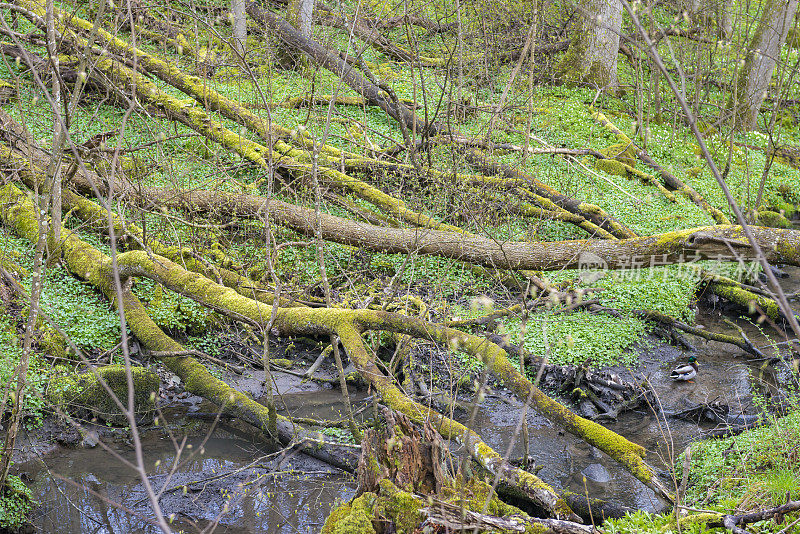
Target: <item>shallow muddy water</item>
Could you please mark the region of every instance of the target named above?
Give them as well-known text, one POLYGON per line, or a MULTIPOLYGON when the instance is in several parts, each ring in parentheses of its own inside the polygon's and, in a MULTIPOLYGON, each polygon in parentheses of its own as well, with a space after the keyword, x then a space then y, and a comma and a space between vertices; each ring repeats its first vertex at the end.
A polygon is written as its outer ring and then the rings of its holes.
MULTIPOLYGON (((143 443, 145 459, 156 492, 166 484, 167 490, 159 502, 166 517, 174 514, 173 525, 176 531, 195 532, 219 523, 212 532, 225 533, 264 533, 315 532, 320 529, 334 501, 352 497, 355 487, 353 478, 301 453, 273 459, 269 457, 275 450, 256 440, 243 438, 236 430, 222 423, 208 437, 199 425, 195 435, 186 439, 181 455, 176 454, 176 446, 168 437, 148 436, 143 443), (177 457, 181 465, 172 472, 177 457), (261 457, 267 457, 255 465, 250 465, 261 457)), ((34 524, 41 532, 98 533, 161 532, 150 523, 149 503, 136 471, 99 446, 92 449, 60 448, 44 457, 20 465, 40 504, 33 517, 34 524)), ((330 402, 333 392, 339 400, 338 391, 286 395, 287 403, 297 404, 328 399, 328 409, 335 409, 337 404, 330 402)), ((132 446, 116 443, 110 447, 126 461, 136 462, 132 446)))
MULTIPOLYGON (((530 412, 527 417, 529 432, 529 453, 543 469, 538 473, 541 478, 578 493, 585 493, 630 507, 653 511, 659 511, 664 505, 650 490, 636 480, 624 469, 595 448, 575 437, 561 431, 542 416, 530 412)), ((643 367, 636 372, 647 376, 658 396, 662 409, 668 413, 685 409, 687 404, 718 400, 734 408, 749 409, 751 400, 751 372, 757 372, 757 366, 751 366, 743 358, 733 359, 729 346, 692 340, 695 344, 701 371, 693 383, 677 383, 668 378, 670 370, 687 359, 687 353, 668 345, 660 345, 639 357, 643 367)), ((691 440, 701 436, 702 429, 696 424, 656 415, 654 411, 638 411, 624 414, 614 423, 603 423, 613 430, 646 447, 650 452, 651 465, 666 468, 691 440)), ((490 398, 479 412, 475 422, 475 429, 487 442, 502 454, 506 452, 522 412, 521 405, 511 407, 508 401, 490 398)), ((518 437, 510 457, 514 458, 523 456, 522 437, 518 437)))
MULTIPOLYGON (((207 528, 224 533, 285 533, 318 532, 334 501, 350 499, 356 488, 352 477, 299 453, 280 458, 255 435, 237 429, 224 419, 208 437, 210 407, 195 397, 168 412, 175 443, 161 430, 149 430, 144 439, 145 463, 156 491, 166 485, 168 490, 159 501, 165 516, 173 516, 174 529, 192 533, 207 528), (175 467, 176 445, 186 439, 179 466, 175 467)), ((142 484, 134 470, 100 447, 90 448, 58 448, 16 465, 26 478, 40 504, 33 517, 34 525, 42 532, 77 533, 155 532, 142 484)), ((653 512, 664 507, 654 494, 598 450, 563 432, 535 413, 527 413, 530 441, 529 453, 542 468, 538 475, 556 486, 653 512)), ((749 410, 759 364, 749 364, 736 348, 691 337, 701 367, 694 383, 673 383, 668 377, 670 369, 686 360, 688 353, 660 342, 641 352, 639 373, 649 378, 663 410, 668 413, 684 409, 687 402, 699 403, 716 400, 749 410)), ((698 425, 641 411, 623 415, 611 428, 649 449, 653 465, 665 466, 703 431, 698 425)), ((278 406, 292 415, 334 419, 342 416, 340 391, 300 382, 290 375, 280 374, 276 380, 283 397, 278 406)), ((489 395, 476 414, 474 426, 490 446, 505 455, 522 413, 521 404, 498 391, 498 395, 489 395)), ((722 321, 719 311, 705 310, 698 315, 698 323, 716 331, 736 332, 722 321)), ((135 461, 131 445, 117 440, 109 446, 127 462, 135 461)), ((738 322, 758 347, 767 344, 759 331, 746 322, 738 322)), ((257 394, 262 388, 259 378, 242 379, 239 388, 257 394)), ((522 457, 521 436, 508 456, 522 457)), ((800 277, 795 271, 786 290, 793 291, 800 277)), ((468 417, 463 414, 458 418, 467 423, 468 417)))

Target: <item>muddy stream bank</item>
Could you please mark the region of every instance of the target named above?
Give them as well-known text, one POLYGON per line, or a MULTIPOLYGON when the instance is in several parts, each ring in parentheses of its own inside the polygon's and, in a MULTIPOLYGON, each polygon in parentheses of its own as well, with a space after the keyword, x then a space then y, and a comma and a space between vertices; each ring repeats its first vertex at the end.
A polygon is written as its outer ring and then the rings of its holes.
MULTIPOLYGON (((279 454, 254 434, 223 417, 208 432, 215 420, 213 408, 195 397, 185 397, 163 409, 167 424, 144 431, 144 453, 156 490, 166 482, 168 489, 160 502, 166 516, 172 516, 175 529, 191 533, 218 523, 214 532, 263 533, 318 532, 335 501, 349 499, 356 489, 353 477, 302 454, 279 454), (176 444, 184 446, 176 467, 176 444)), ((120 462, 113 454, 132 462, 135 455, 123 429, 103 438, 114 454, 94 445, 93 435, 72 437, 79 445, 63 446, 64 436, 48 425, 26 439, 16 469, 30 485, 39 504, 31 519, 40 532, 85 533, 158 532, 149 522, 148 507, 142 485, 134 471, 120 462)), ((652 338, 640 355, 639 373, 648 377, 665 413, 686 409, 687 403, 718 401, 752 413, 752 395, 758 388, 758 362, 749 363, 737 348, 690 337, 701 366, 694 383, 673 383, 668 377, 670 369, 686 360, 688 352, 652 338)), ((602 453, 560 430, 536 413, 527 413, 531 449, 527 452, 542 468, 538 476, 558 487, 654 512, 664 507, 654 494, 602 453)), ((649 449, 653 465, 665 466, 708 427, 640 411, 625 413, 609 427, 649 449)), ((340 392, 315 383, 303 383, 295 376, 277 372, 276 381, 282 400, 278 405, 293 415, 335 420, 343 416, 340 392)), ((496 388, 481 405, 473 425, 483 438, 500 453, 505 454, 522 412, 521 404, 496 388)), ((737 333, 721 320, 724 313, 704 306, 698 315, 697 323, 719 332, 737 333)), ((257 375, 238 379, 238 386, 258 398, 264 387, 257 375)), ((743 320, 737 322, 758 347, 768 343, 759 330, 743 320)), ((785 285, 792 292, 800 279, 800 270, 795 270, 785 285)), ((524 455, 519 438, 509 457, 524 455)), ((363 391, 356 394, 360 402, 367 396, 363 391)), ((458 418, 467 423, 468 417, 464 413, 458 418)), ((621 376, 630 371, 617 369, 621 376)))

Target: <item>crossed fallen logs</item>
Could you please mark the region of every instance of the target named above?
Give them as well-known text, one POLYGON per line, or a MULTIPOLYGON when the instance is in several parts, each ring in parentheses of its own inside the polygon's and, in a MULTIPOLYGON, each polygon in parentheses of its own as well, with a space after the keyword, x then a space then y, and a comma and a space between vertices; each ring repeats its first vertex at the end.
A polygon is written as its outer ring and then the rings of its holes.
MULTIPOLYGON (((112 300, 120 299, 129 327, 141 343, 182 379, 187 389, 217 404, 220 409, 256 426, 287 445, 297 446, 331 464, 352 470, 358 457, 358 448, 328 441, 324 436, 306 431, 218 380, 154 323, 129 286, 135 278, 148 278, 230 318, 282 335, 338 336, 351 361, 387 406, 420 424, 428 421, 446 438, 463 442, 470 455, 504 485, 511 487, 555 518, 575 519, 566 501, 538 477, 508 464, 473 431, 408 397, 378 366, 362 335, 370 331, 383 331, 429 341, 480 358, 503 384, 557 425, 596 446, 626 467, 634 476, 666 498, 672 495, 645 460, 646 449, 591 421, 578 416, 539 390, 510 362, 506 350, 486 339, 418 318, 380 311, 283 306, 280 298, 227 270, 210 268, 182 250, 150 244, 149 250, 128 250, 110 258, 65 227, 60 248, 65 264, 75 276, 94 285, 112 300), (114 275, 121 277, 121 289, 114 285, 114 275)), ((179 100, 112 55, 97 59, 93 66, 123 94, 135 94, 139 101, 164 111, 168 116, 263 169, 272 171, 274 165, 299 176, 318 171, 322 180, 358 196, 410 228, 395 228, 359 223, 296 206, 249 195, 232 195, 221 192, 184 192, 132 187, 131 195, 168 205, 193 209, 223 204, 239 216, 260 217, 265 213, 299 233, 385 252, 436 255, 498 269, 548 269, 580 265, 582 253, 589 253, 609 268, 624 268, 635 255, 674 263, 690 252, 700 257, 731 258, 750 257, 738 226, 714 226, 684 230, 658 236, 637 237, 604 213, 531 182, 528 199, 534 199, 558 216, 610 239, 550 243, 502 242, 477 236, 408 209, 402 202, 371 185, 323 164, 343 160, 345 153, 322 146, 318 163, 311 160, 307 147, 317 148, 312 138, 293 139, 303 150, 283 141, 293 133, 264 123, 238 103, 225 99, 197 79, 74 16, 56 18, 64 44, 74 54, 88 43, 78 34, 97 30, 93 36, 116 55, 134 54, 142 67, 202 103, 205 107, 243 125, 268 142, 260 144, 228 129, 204 110, 179 100)), ((35 208, 27 194, 11 182, 0 188, 3 224, 33 242, 39 237, 35 208)), ((141 230, 79 195, 66 190, 63 206, 88 220, 109 222, 120 236, 129 238, 132 249, 142 242, 141 230)), ((800 260, 800 233, 773 229, 753 228, 771 260, 797 264, 800 260)), ((23 180, 30 189, 39 189, 43 174, 31 152, 0 148, 0 160, 13 168, 8 175, 23 180)), ((362 97, 378 103, 401 123, 413 122, 413 111, 392 101, 371 85, 362 85, 362 97)), ((304 41, 304 50, 335 70, 343 66, 304 41)), ((343 168, 386 164, 364 159, 343 161, 343 168)), ((352 85, 365 82, 348 68, 341 75, 352 85)), ((270 22, 288 36, 292 31, 273 17, 270 22)), ((41 12, 41 4, 19 0, 33 12, 41 12)), ((253 3, 251 15, 270 18, 253 3)), ((506 184, 518 184, 520 176, 505 176, 506 184)), ((614 414, 598 401, 591 402, 607 414, 614 414)), ((86 175, 73 169, 66 177, 86 175)), ((575 385, 588 377, 572 377, 575 385)), ((92 189, 103 180, 89 181, 92 189)))
MULTIPOLYGON (((337 335, 358 371, 378 392, 387 405, 419 422, 431 420, 444 437, 463 441, 473 458, 503 483, 516 488, 555 517, 574 517, 565 502, 546 484, 530 473, 506 464, 501 456, 483 443, 478 435, 457 422, 411 400, 378 368, 362 337, 365 331, 389 331, 429 340, 480 358, 508 388, 557 424, 603 450, 626 467, 639 479, 665 497, 671 494, 656 477, 655 470, 646 463, 644 449, 598 424, 579 417, 532 385, 508 359, 504 350, 485 339, 405 315, 370 310, 318 309, 296 307, 275 309, 272 327, 278 335, 337 335)), ((122 302, 128 325, 133 333, 148 350, 169 353, 185 351, 183 347, 168 336, 153 322, 126 281, 136 277, 147 277, 228 317, 265 327, 273 315, 272 307, 241 295, 234 290, 188 270, 164 257, 136 249, 116 255, 116 267, 123 282, 122 302)), ((279 416, 271 426, 269 410, 215 378, 193 357, 163 357, 163 363, 181 378, 187 389, 212 401, 222 409, 262 429, 277 428, 278 439, 287 444, 296 440, 292 422, 279 416)), ((73 274, 91 283, 115 301, 117 296, 113 281, 112 259, 64 228, 61 252, 65 263, 73 274)), ((25 238, 34 241, 39 237, 34 205, 27 195, 10 182, 0 189, 0 200, 5 208, 2 214, 3 223, 25 238)), ((335 465, 353 468, 354 451, 342 453, 340 446, 329 443, 323 438, 309 434, 301 438, 305 444, 323 444, 323 448, 307 447, 308 451, 335 465)))

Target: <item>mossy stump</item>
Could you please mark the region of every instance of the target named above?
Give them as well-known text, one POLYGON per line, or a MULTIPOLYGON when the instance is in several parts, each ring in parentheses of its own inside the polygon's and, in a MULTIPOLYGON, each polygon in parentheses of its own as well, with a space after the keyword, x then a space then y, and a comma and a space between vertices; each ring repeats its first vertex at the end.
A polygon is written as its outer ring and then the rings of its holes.
POLYGON ((358 495, 348 502, 335 507, 327 518, 322 530, 323 534, 363 534, 412 533, 421 532, 423 523, 437 532, 443 531, 492 532, 505 531, 503 527, 518 531, 522 525, 527 533, 547 530, 521 510, 500 500, 487 482, 475 477, 466 479, 460 475, 452 476, 445 472, 442 461, 443 439, 429 422, 421 428, 415 425, 404 415, 386 408, 383 413, 386 424, 379 430, 371 429, 364 432, 362 451, 357 473, 359 485, 358 495))
POLYGON ((421 431, 403 414, 384 407, 383 413, 385 424, 381 429, 370 429, 363 432, 362 449, 357 472, 358 494, 353 500, 334 509, 327 519, 322 531, 326 534, 362 533, 367 534, 390 532, 415 532, 424 517, 419 510, 423 504, 416 495, 435 495, 440 491, 444 477, 441 465, 442 438, 428 423, 421 431))
MULTIPOLYGON (((99 380, 98 376, 105 382, 123 406, 127 406, 128 398, 127 379, 124 365, 110 365, 97 368, 97 375, 90 371, 57 380, 48 387, 47 396, 49 400, 66 411, 80 415, 88 414, 115 426, 124 426, 128 424, 128 420, 123 412, 110 396, 99 380)), ((134 407, 137 424, 148 423, 152 421, 155 411, 155 397, 159 390, 160 380, 156 374, 144 367, 131 367, 134 387, 134 407)))
POLYGON ((441 452, 443 445, 441 436, 427 423, 422 433, 417 429, 405 415, 386 408, 383 411, 386 426, 380 430, 370 429, 364 432, 362 443, 362 450, 357 473, 360 493, 378 491, 380 480, 387 479, 399 487, 409 489, 422 494, 431 494, 439 491, 444 476, 441 466, 441 452))

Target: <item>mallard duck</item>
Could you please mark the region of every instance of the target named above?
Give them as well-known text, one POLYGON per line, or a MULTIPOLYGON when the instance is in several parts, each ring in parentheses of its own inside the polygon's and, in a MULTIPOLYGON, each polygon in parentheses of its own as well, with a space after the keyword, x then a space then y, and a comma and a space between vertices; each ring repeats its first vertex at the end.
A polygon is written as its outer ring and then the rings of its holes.
POLYGON ((698 369, 697 358, 693 355, 688 358, 688 363, 679 366, 671 371, 670 378, 677 381, 691 381, 697 375, 698 369))

